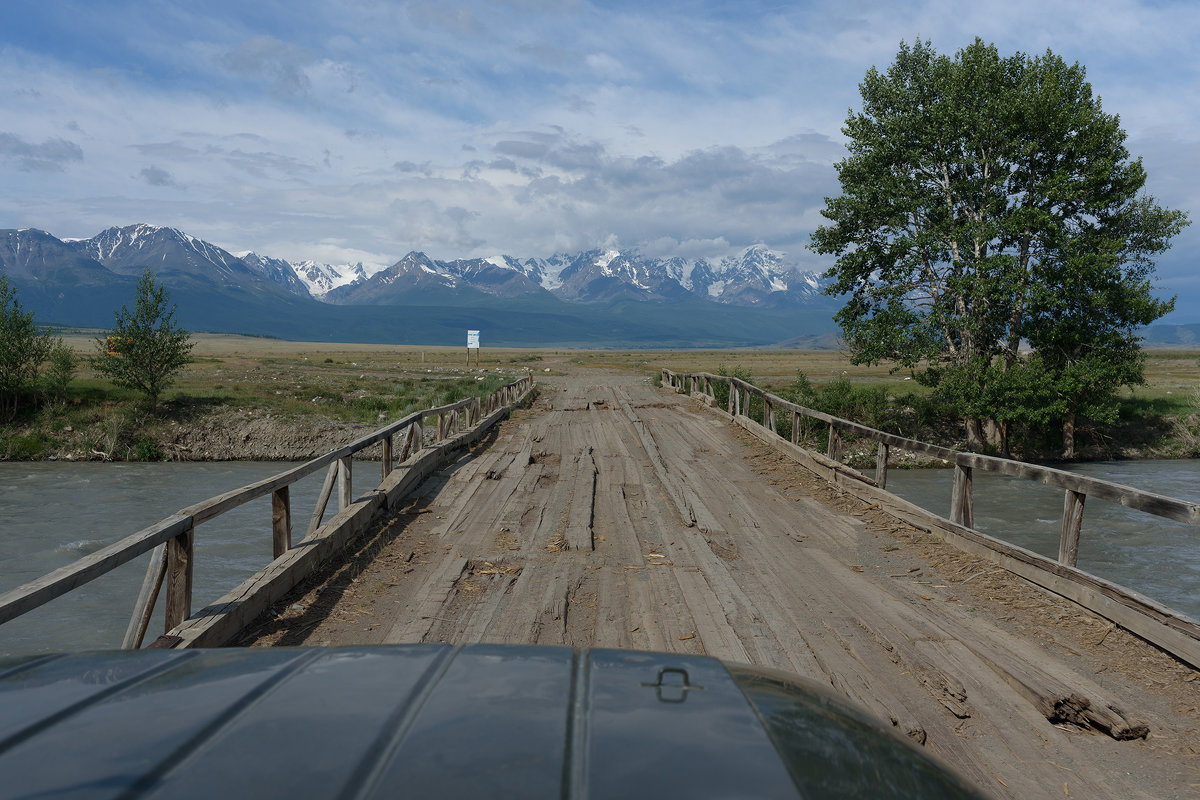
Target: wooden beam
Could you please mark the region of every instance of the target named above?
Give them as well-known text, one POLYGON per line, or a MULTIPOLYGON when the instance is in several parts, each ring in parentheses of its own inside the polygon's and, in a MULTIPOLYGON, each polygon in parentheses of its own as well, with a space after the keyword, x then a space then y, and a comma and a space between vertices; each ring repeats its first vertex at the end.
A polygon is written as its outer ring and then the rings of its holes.
POLYGON ((327 507, 339 469, 338 462, 330 464, 317 499, 307 530, 306 535, 317 529, 320 525, 327 507))
POLYGON ((339 460, 338 465, 338 478, 339 512, 348 507, 352 501, 352 457, 348 456, 339 460))
POLYGON ((165 576, 167 567, 166 550, 165 544, 159 544, 151 553, 143 583, 134 607, 129 624, 121 645, 122 649, 136 649, 140 648, 152 617, 155 604, 165 576))
POLYGON ((167 565, 165 607, 165 627, 168 632, 190 616, 191 612, 194 565, 194 541, 195 527, 189 525, 184 531, 169 540, 166 545, 167 565))
POLYGON ((1086 495, 1067 488, 1064 499, 1064 508, 1058 560, 1062 563, 1071 566, 1076 566, 1078 554, 1080 535, 1086 495))
POLYGON ((959 465, 955 465, 954 469, 953 484, 950 513, 949 517, 951 521, 969 528, 973 528, 973 481, 971 468, 959 465))

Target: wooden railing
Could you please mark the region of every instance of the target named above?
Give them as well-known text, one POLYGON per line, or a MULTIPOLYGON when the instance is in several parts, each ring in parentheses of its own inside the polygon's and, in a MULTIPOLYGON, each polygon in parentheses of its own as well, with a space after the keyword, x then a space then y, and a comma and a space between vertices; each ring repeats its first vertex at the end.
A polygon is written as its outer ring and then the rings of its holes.
POLYGON ((172 630, 191 615, 196 526, 252 500, 270 495, 274 559, 278 559, 292 547, 291 485, 321 469, 328 469, 313 513, 307 525, 306 536, 319 528, 336 483, 339 511, 353 503, 352 477, 354 456, 381 442, 381 478, 387 478, 394 466, 422 448, 424 422, 436 417, 435 441, 439 442, 520 398, 532 388, 532 377, 524 376, 482 399, 474 396, 452 404, 416 412, 326 454, 278 474, 193 505, 35 581, 0 595, 0 624, 28 612, 87 583, 149 551, 154 551, 122 645, 126 648, 140 648, 151 619, 158 595, 165 589, 165 630, 172 630))
POLYGON ((725 383, 729 388, 727 410, 730 415, 747 416, 750 409, 750 396, 760 397, 763 403, 763 427, 774 433, 777 429, 776 412, 791 413, 791 443, 798 443, 802 419, 813 419, 828 424, 827 457, 847 473, 882 489, 886 488, 888 461, 892 448, 923 454, 944 460, 953 466, 953 484, 948 519, 967 528, 974 528, 973 471, 980 470, 1029 480, 1064 489, 1064 502, 1058 559, 1059 563, 1076 567, 1085 501, 1089 496, 1108 500, 1130 508, 1194 526, 1200 525, 1200 505, 1118 484, 1030 463, 960 451, 898 436, 792 403, 737 378, 701 373, 677 373, 662 369, 663 385, 692 394, 701 393, 716 402, 714 383, 725 383), (840 464, 845 433, 874 441, 878 444, 874 477, 840 464))

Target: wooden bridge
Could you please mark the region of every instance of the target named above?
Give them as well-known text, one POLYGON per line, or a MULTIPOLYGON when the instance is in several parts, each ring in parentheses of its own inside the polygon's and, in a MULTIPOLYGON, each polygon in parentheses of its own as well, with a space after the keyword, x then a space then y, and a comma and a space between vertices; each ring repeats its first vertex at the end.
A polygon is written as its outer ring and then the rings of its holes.
POLYGON ((252 624, 289 644, 448 642, 538 643, 698 653, 787 670, 834 687, 946 760, 985 791, 999 797, 1191 797, 1200 785, 1200 689, 1187 665, 1200 666, 1200 628, 1194 620, 1074 568, 1085 496, 1090 495, 1197 524, 1195 505, 1031 465, 934 448, 795 406, 736 379, 663 372, 663 389, 638 376, 607 374, 547 379, 532 409, 512 411, 534 392, 527 378, 493 398, 422 412, 289 472, 197 505, 42 580, 0 597, 0 623, 147 551, 155 550, 125 645, 139 643, 159 584, 165 582, 169 629, 156 646, 216 646, 230 642, 252 624), (271 494, 276 560, 212 606, 190 612, 191 547, 197 524, 234 505, 271 494), (972 469, 994 470, 1064 487, 1063 547, 1055 562, 972 530, 972 469), (914 507, 885 492, 888 456, 898 448, 929 453, 955 464, 953 503, 946 519, 914 507), (328 469, 322 500, 338 485, 339 511, 324 522, 322 501, 302 541, 292 544, 288 485, 322 467, 328 469), (1044 608, 1066 620, 1060 636, 1022 636, 1018 614, 975 603, 972 592, 990 578, 1004 579, 1033 626, 1044 608), (1108 662, 1095 640, 1119 629, 1126 653, 1165 685, 1156 692, 1108 662), (863 476, 837 458, 847 434, 879 441, 878 470, 863 476), (365 532, 376 556, 353 584, 337 573, 336 554, 365 532), (351 482, 353 457, 382 446, 382 483, 356 499, 351 482), (826 453, 812 452, 793 442, 806 421, 829 427, 826 453), (299 616, 272 608, 307 577, 309 595, 299 616), (926 559, 937 546, 961 571, 949 578, 926 559), (437 416, 435 443, 423 443, 419 425, 437 416), (312 575, 331 558, 335 576, 318 587, 312 575))

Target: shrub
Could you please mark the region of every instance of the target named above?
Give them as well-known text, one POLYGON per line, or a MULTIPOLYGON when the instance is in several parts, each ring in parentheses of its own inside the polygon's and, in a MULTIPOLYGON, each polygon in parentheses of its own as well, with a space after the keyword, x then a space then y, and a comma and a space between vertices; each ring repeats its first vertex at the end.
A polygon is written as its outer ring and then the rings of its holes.
POLYGON ((117 312, 114 328, 94 340, 96 349, 95 369, 119 386, 142 392, 153 411, 157 406, 158 398, 172 383, 176 374, 191 361, 192 342, 189 333, 176 325, 174 304, 169 306, 169 296, 162 285, 156 282, 151 271, 147 268, 136 285, 135 309, 131 312, 124 306, 117 312))
POLYGON ((144 437, 139 439, 133 444, 131 460, 147 462, 152 461, 159 461, 163 460, 163 453, 157 441, 148 437, 144 437))

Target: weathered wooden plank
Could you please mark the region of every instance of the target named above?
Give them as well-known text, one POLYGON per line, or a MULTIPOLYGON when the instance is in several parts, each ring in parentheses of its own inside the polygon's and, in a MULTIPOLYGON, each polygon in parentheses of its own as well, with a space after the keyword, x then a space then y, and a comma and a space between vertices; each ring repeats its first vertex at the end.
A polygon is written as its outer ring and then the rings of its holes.
POLYGON ((595 496, 598 471, 593 454, 593 448, 589 446, 575 458, 575 476, 568 514, 568 520, 564 538, 566 548, 576 550, 594 550, 593 527, 595 496))
POLYGON ((353 460, 350 455, 338 460, 338 481, 339 511, 343 510, 348 507, 352 502, 352 476, 353 460))
POLYGON ((272 521, 273 543, 273 558, 279 558, 291 545, 291 520, 290 487, 284 486, 272 493, 272 521))
POLYGON ((183 531, 166 542, 167 566, 165 600, 165 627, 168 632, 179 624, 191 614, 192 594, 194 571, 194 543, 195 527, 190 525, 183 531))
POLYGON ((1080 536, 1086 495, 1068 489, 1065 490, 1063 519, 1058 560, 1062 563, 1071 566, 1076 566, 1078 554, 1080 536))
MULTIPOLYGON (((886 487, 889 452, 890 447, 887 443, 879 442, 876 459, 876 471, 875 480, 878 487, 882 489, 886 487)), ((797 440, 793 436, 793 444, 797 440)))
POLYGON ((319 527, 332 494, 333 487, 339 471, 338 463, 334 462, 328 466, 327 472, 306 532, 306 537, 319 527))
POLYGON ((973 527, 973 480, 971 468, 956 464, 954 470, 951 506, 949 517, 951 521, 969 528, 973 527))

